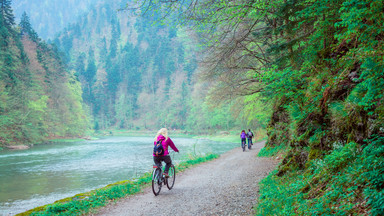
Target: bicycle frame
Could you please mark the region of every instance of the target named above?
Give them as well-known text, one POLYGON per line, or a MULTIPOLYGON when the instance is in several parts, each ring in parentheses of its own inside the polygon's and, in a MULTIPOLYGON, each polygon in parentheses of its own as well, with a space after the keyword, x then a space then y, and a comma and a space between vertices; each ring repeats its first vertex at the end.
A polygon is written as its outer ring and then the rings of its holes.
POLYGON ((175 180, 176 175, 176 171, 174 166, 175 165, 171 164, 170 169, 171 170, 170 175, 170 180, 164 176, 163 167, 161 162, 161 166, 157 166, 156 164, 153 165, 152 178, 152 190, 155 196, 157 196, 160 192, 163 184, 166 185, 169 190, 171 190, 173 187, 175 180))

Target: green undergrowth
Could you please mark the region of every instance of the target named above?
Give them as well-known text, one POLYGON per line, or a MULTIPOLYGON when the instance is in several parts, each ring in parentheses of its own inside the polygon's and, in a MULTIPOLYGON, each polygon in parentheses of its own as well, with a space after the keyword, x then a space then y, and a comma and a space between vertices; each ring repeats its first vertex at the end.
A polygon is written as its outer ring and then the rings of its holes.
POLYGON ((305 169, 288 172, 281 177, 277 176, 277 170, 274 171, 260 183, 260 197, 257 209, 257 215, 375 215, 384 215, 384 137, 376 137, 368 141, 368 145, 362 146, 352 142, 337 148, 323 158, 308 161, 305 169))
POLYGON ((283 154, 287 152, 288 150, 287 146, 283 144, 273 147, 267 145, 263 148, 262 148, 258 154, 259 157, 270 157, 275 156, 279 154, 283 154))
MULTIPOLYGON (((18 216, 31 215, 83 215, 87 213, 95 211, 98 208, 106 205, 110 202, 115 201, 126 196, 136 194, 151 183, 152 177, 151 172, 146 172, 142 176, 132 180, 128 180, 117 182, 95 190, 88 192, 75 195, 75 196, 59 200, 54 203, 32 209, 23 213, 18 214, 18 216)), ((181 172, 195 165, 215 159, 220 156, 216 154, 210 154, 203 156, 189 156, 189 159, 176 165, 177 172, 181 172)))

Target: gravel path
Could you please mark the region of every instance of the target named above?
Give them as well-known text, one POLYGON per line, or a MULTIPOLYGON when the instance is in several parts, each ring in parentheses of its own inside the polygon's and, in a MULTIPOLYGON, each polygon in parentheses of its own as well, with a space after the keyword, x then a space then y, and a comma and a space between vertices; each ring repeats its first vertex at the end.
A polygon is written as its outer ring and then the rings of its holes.
POLYGON ((250 215, 254 215, 253 207, 257 201, 259 187, 258 186, 259 181, 266 177, 277 165, 278 161, 271 158, 260 158, 256 156, 260 149, 264 146, 264 142, 254 143, 252 150, 243 152, 241 148, 234 149, 222 155, 217 159, 197 166, 177 175, 175 184, 173 190, 168 190, 165 185, 158 196, 154 196, 150 187, 145 188, 142 193, 125 198, 117 202, 100 209, 96 215, 166 215, 250 215))

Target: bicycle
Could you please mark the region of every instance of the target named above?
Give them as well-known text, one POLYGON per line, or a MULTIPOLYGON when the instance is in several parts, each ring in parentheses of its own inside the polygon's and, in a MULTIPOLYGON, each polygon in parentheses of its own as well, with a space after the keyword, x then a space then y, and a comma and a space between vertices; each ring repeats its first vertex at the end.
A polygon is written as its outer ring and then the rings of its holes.
POLYGON ((155 165, 153 165, 154 171, 153 169, 152 178, 152 190, 155 196, 157 196, 160 192, 163 184, 167 185, 167 187, 170 191, 173 187, 175 182, 176 172, 174 165, 172 164, 169 169, 168 176, 169 174, 169 178, 166 178, 164 175, 163 171, 162 166, 159 167, 155 165))
POLYGON ((242 138, 242 143, 241 143, 243 151, 244 153, 245 149, 246 143, 245 139, 243 140, 242 138))

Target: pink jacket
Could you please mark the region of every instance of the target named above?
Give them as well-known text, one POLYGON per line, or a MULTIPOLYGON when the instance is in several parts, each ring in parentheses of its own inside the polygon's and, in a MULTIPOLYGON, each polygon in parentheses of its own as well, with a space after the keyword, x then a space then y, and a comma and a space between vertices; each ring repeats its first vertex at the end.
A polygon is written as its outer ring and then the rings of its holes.
MULTIPOLYGON (((169 145, 175 152, 179 152, 179 151, 174 144, 172 140, 168 137, 169 138, 165 140, 165 137, 163 135, 159 135, 157 139, 158 140, 154 142, 154 145, 156 145, 156 142, 160 140, 162 140, 162 144, 164 149, 164 153, 166 153, 162 156, 165 156, 169 154, 168 147, 169 145)), ((154 154, 152 155, 156 157, 156 155, 154 154)))

